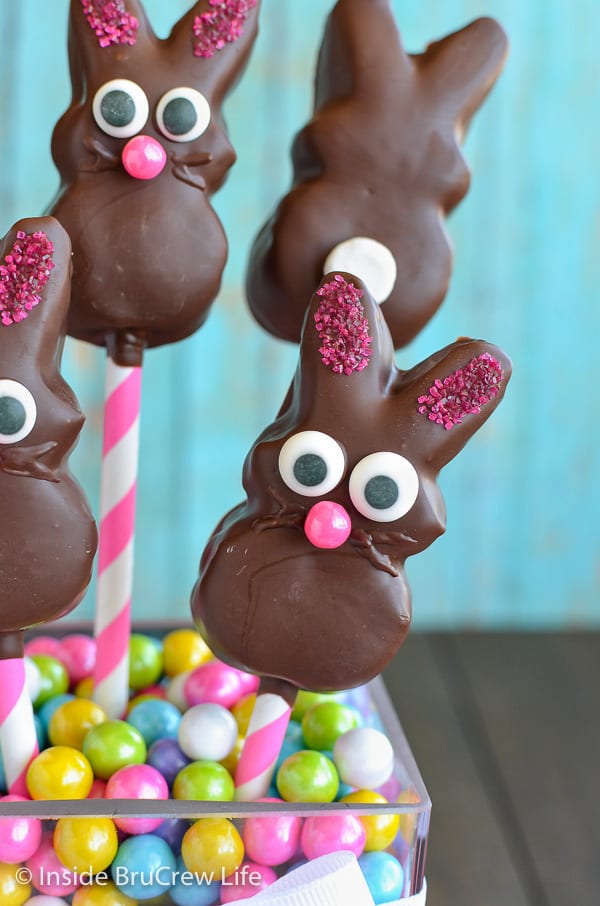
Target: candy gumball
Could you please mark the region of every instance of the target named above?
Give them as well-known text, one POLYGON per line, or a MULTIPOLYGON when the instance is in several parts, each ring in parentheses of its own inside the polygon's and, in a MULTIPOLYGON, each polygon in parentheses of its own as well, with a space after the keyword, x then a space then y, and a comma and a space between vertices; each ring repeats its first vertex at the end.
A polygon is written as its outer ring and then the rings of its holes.
POLYGON ((29 657, 40 654, 50 656, 59 659, 61 644, 60 640, 52 636, 41 635, 28 641, 24 646, 25 655, 29 657))
POLYGON ((133 726, 139 731, 148 747, 158 740, 166 738, 176 738, 182 718, 178 708, 170 702, 158 699, 149 699, 136 705, 127 716, 127 722, 133 726))
POLYGON ((334 746, 334 761, 342 781, 360 789, 374 789, 385 783, 392 774, 394 765, 394 755, 392 746, 388 738, 381 731, 368 727, 360 727, 351 730, 339 737, 334 746))
POLYGON ((218 879, 208 880, 209 876, 198 875, 194 876, 187 868, 181 857, 178 861, 176 881, 169 891, 170 899, 178 906, 212 906, 219 901, 222 885, 218 879))
POLYGON ((40 720, 46 732, 47 732, 52 718, 57 709, 67 702, 71 701, 75 696, 70 693, 61 693, 50 698, 42 705, 38 709, 36 715, 40 720))
POLYGON ((145 762, 147 751, 145 743, 139 731, 124 721, 112 720, 98 725, 92 728, 85 737, 83 745, 83 752, 89 760, 95 775, 101 779, 107 779, 120 768, 130 764, 141 764, 145 762))
POLYGON ((89 793, 87 797, 89 799, 100 799, 105 798, 106 781, 95 778, 93 782, 89 793))
MULTIPOLYGON (((372 851, 385 850, 391 845, 399 830, 400 822, 400 814, 364 814, 358 813, 357 817, 365 829, 366 835, 364 852, 372 851)), ((348 803, 375 804, 388 804, 388 800, 383 796, 373 791, 367 790, 358 790, 343 796, 340 801, 348 803)))
POLYGON ((3 906, 23 906, 31 895, 32 889, 30 883, 23 883, 18 874, 19 868, 15 865, 0 862, 0 901, 3 906))
POLYGON ((229 904, 253 897, 268 887, 277 880, 277 874, 268 866, 245 861, 221 889, 221 904, 229 904))
POLYGON ((64 818, 57 820, 53 836, 53 843, 56 854, 65 867, 80 874, 87 872, 95 874, 108 868, 116 854, 118 847, 118 839, 115 824, 110 818, 101 817, 87 818, 64 818))
POLYGON ((188 702, 185 693, 185 686, 189 677, 193 671, 186 671, 175 676, 168 682, 166 689, 166 699, 176 706, 180 712, 184 712, 188 706, 188 702))
POLYGON ((39 669, 31 657, 24 657, 25 673, 25 677, 28 694, 32 702, 37 699, 41 689, 41 684, 42 682, 39 669))
POLYGON ((178 818, 165 818, 154 833, 166 842, 175 854, 180 853, 182 840, 190 825, 188 820, 178 818))
POLYGON ((303 690, 299 690, 292 710, 291 719, 296 721, 301 722, 306 711, 318 703, 325 701, 331 701, 331 694, 314 692, 303 690))
POLYGON ((183 672, 189 671, 212 659, 212 653, 199 633, 193 629, 180 629, 169 632, 163 639, 163 649, 164 673, 169 677, 173 677, 183 672))
POLYGON ((71 685, 75 685, 83 679, 93 674, 96 657, 96 642, 92 637, 82 634, 71 634, 64 637, 60 643, 57 656, 66 667, 71 685))
POLYGON ((217 878, 226 878, 238 869, 244 859, 244 845, 239 833, 231 821, 226 818, 202 818, 193 823, 186 833, 182 841, 181 853, 183 861, 187 869, 192 872, 204 872, 217 878))
POLYGON ((76 697, 82 697, 88 699, 92 699, 94 688, 94 681, 93 677, 86 677, 78 683, 73 690, 76 697))
POLYGON ((235 719, 238 726, 238 733, 242 735, 246 734, 256 700, 256 693, 250 693, 241 697, 231 708, 231 712, 235 719))
MULTIPOLYGON (((107 799, 123 799, 164 800, 169 798, 169 789, 163 776, 152 766, 145 764, 125 766, 113 774, 108 781, 105 794, 107 799)), ((163 818, 133 818, 115 817, 114 822, 118 829, 129 834, 147 834, 156 829, 162 822, 163 818)))
POLYGON ((239 735, 231 752, 223 759, 221 759, 219 763, 234 777, 245 741, 245 737, 239 735))
POLYGON ((69 746, 81 750, 85 737, 91 728, 107 720, 107 715, 101 707, 91 700, 75 697, 64 702, 55 710, 50 719, 48 726, 48 734, 51 744, 69 746))
POLYGON ((54 696, 66 693, 69 687, 69 679, 67 671, 62 662, 56 658, 48 655, 39 654, 32 656, 32 660, 38 668, 41 682, 40 689, 37 697, 34 701, 34 706, 38 708, 54 696))
POLYGON ((260 680, 258 676, 243 670, 237 669, 237 673, 240 681, 241 693, 244 695, 257 692, 260 684, 260 680))
POLYGON ((151 834, 145 834, 128 838, 120 845, 111 868, 112 876, 119 890, 135 900, 146 900, 165 892, 165 878, 173 874, 176 868, 176 859, 168 844, 158 836, 151 834))
POLYGON ((163 671, 162 645, 158 640, 146 635, 133 633, 130 638, 129 649, 129 686, 135 690, 140 690, 158 681, 163 671))
POLYGON ((29 793, 32 799, 40 800, 57 799, 61 800, 86 798, 90 791, 93 780, 93 771, 90 763, 83 753, 73 748, 65 746, 56 746, 45 750, 33 759, 27 771, 26 780, 29 793))
MULTIPOLYGON (((18 816, 0 818, 0 862, 15 864, 23 862, 32 856, 40 845, 42 834, 42 827, 40 819, 18 816)), ((2 797, 1 802, 21 802, 28 801, 23 797, 16 795, 2 797)))
POLYGON ((192 671, 185 684, 185 695, 189 706, 193 706, 201 703, 210 702, 219 704, 228 709, 242 696, 242 683, 241 676, 239 671, 215 659, 204 664, 192 671))
POLYGON ((381 851, 365 853, 359 857, 359 865, 362 871, 376 906, 400 899, 403 893, 404 881, 404 870, 397 858, 390 853, 381 851))
POLYGON ((172 793, 174 799, 204 801, 232 801, 234 794, 234 785, 232 777, 224 767, 217 762, 207 761, 194 761, 182 769, 177 775, 173 784, 172 793))
POLYGON ((339 737, 344 733, 358 726, 358 717, 356 711, 335 701, 325 701, 317 704, 310 708, 304 715, 301 724, 305 742, 308 749, 331 750, 339 737))
MULTIPOLYGON (((303 820, 300 816, 286 814, 276 815, 254 816, 248 817, 244 823, 242 836, 247 857, 260 864, 267 866, 276 866, 288 861, 297 853, 299 844, 303 820)), ((264 799, 263 801, 282 801, 278 799, 264 799)))
POLYGON ((137 902, 118 889, 114 882, 104 879, 100 882, 80 887, 73 896, 72 902, 72 906, 137 906, 137 902))
POLYGON ((363 852, 366 836, 365 830, 358 818, 349 813, 344 814, 325 816, 312 816, 306 819, 301 834, 301 847, 306 857, 310 860, 329 853, 340 851, 349 851, 358 857, 363 852))
POLYGON ((40 893, 51 896, 66 897, 75 891, 79 885, 74 873, 63 865, 56 854, 53 845, 52 836, 43 839, 36 853, 26 862, 26 866, 31 872, 32 884, 40 893))
POLYGON ((238 734, 238 728, 235 718, 229 710, 221 705, 210 703, 204 703, 192 707, 184 714, 179 725, 178 736, 179 745, 189 758, 216 761, 224 759, 234 748, 238 734))
POLYGON ((339 779, 334 765, 331 760, 321 753, 311 750, 301 750, 289 756, 282 764, 277 773, 277 788, 283 799, 290 802, 330 802, 334 800, 337 794, 339 779))
POLYGON ((290 719, 276 764, 276 770, 278 770, 286 759, 291 755, 303 750, 306 748, 304 741, 301 724, 294 720, 290 719))
POLYGON ((181 749, 176 739, 168 738, 156 740, 149 749, 146 761, 150 765, 159 771, 164 778, 168 786, 172 785, 177 775, 184 767, 190 763, 190 760, 181 749))
POLYGON ((68 906, 67 901, 61 897, 57 897, 40 894, 33 897, 26 901, 25 906, 68 906))

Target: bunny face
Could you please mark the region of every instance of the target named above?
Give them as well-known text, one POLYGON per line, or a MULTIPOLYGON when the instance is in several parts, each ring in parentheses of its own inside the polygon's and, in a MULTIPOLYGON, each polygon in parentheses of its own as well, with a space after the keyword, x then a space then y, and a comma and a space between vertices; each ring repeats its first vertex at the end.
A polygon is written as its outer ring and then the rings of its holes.
POLYGON ((248 262, 247 291, 250 308, 259 322, 276 336, 298 342, 308 297, 327 270, 350 270, 364 279, 376 300, 384 305, 384 313, 396 348, 407 344, 432 317, 446 294, 451 270, 451 250, 442 220, 467 193, 470 175, 459 145, 474 111, 480 106, 499 74, 506 52, 506 39, 499 25, 490 19, 480 19, 413 56, 406 53, 400 42, 389 0, 339 0, 329 17, 318 60, 313 118, 296 137, 292 153, 294 168, 293 187, 258 235, 248 262))
POLYGON ((20 655, 20 630, 63 615, 77 605, 89 582, 96 545, 96 528, 82 491, 68 472, 68 457, 85 422, 73 393, 58 372, 69 301, 71 247, 66 233, 52 217, 19 221, 0 244, 0 498, 3 504, 0 531, 0 643, 0 657, 20 655))
POLYGON ((403 641, 411 621, 410 596, 404 572, 405 558, 422 550, 445 530, 445 509, 436 480, 440 468, 453 458, 500 401, 510 374, 510 362, 498 349, 480 341, 460 340, 406 373, 396 370, 391 339, 380 310, 358 278, 339 273, 327 275, 313 299, 305 322, 298 371, 277 420, 260 436, 247 457, 243 472, 247 501, 228 514, 213 535, 202 558, 199 580, 192 596, 192 610, 202 633, 217 655, 255 673, 282 678, 301 688, 333 690, 363 683, 381 671, 403 641))
POLYGON ((210 195, 220 187, 235 158, 222 118, 221 103, 245 67, 257 29, 257 0, 201 0, 177 23, 166 41, 155 37, 138 0, 93 4, 72 0, 69 42, 73 102, 55 128, 52 145, 53 155, 62 177, 62 186, 51 210, 71 234, 74 250, 73 301, 69 319, 70 334, 103 346, 112 332, 128 331, 138 335, 142 346, 178 341, 201 325, 218 290, 227 252, 226 236, 210 202, 210 195), (90 12, 90 6, 104 10, 104 16, 90 12), (122 8, 116 23, 113 17, 115 6, 122 8))

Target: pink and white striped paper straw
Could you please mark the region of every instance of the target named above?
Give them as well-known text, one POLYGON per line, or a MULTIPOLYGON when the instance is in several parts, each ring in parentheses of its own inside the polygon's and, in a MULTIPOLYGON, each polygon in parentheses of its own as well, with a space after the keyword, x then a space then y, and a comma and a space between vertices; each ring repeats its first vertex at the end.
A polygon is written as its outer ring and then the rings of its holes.
POLYGON ((26 772, 31 761, 38 753, 38 745, 33 715, 33 709, 26 683, 25 662, 23 658, 9 658, 0 660, 0 748, 2 752, 4 769, 9 793, 22 796, 29 797, 26 784, 26 772))
POLYGON ((118 365, 108 355, 106 373, 103 444, 101 478, 99 540, 95 629, 97 656, 94 678, 94 699, 105 711, 110 718, 121 718, 126 711, 129 689, 129 644, 131 625, 131 602, 133 578, 135 521, 139 444, 139 423, 141 396, 141 367, 125 367, 118 365))
POLYGON ((290 719, 291 708, 282 696, 271 693, 261 693, 257 697, 236 771, 235 784, 236 784, 235 797, 237 801, 252 801, 266 796, 290 719))

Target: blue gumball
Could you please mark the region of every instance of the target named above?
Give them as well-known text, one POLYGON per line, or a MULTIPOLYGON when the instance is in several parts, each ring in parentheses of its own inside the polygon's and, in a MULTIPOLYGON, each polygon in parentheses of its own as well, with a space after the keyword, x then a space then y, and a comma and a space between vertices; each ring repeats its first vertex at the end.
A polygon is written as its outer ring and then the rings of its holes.
POLYGON ((178 818, 166 818, 153 833, 164 840, 175 854, 179 854, 181 849, 181 844, 183 837, 190 826, 190 822, 184 819, 178 818))
POLYGON ((187 869, 182 859, 178 859, 176 880, 169 892, 171 900, 178 906, 211 906, 219 900, 221 885, 218 881, 200 877, 187 869))
POLYGON ((75 698, 74 694, 68 693, 61 693, 51 697, 37 710, 36 715, 39 719, 44 729, 45 736, 47 736, 48 727, 51 719, 56 710, 64 703, 75 698))
POLYGON ((276 765, 275 769, 275 773, 287 757, 305 748, 305 744, 301 724, 297 721, 290 719, 276 765))
POLYGON ((401 898, 404 884, 404 871, 398 859, 390 853, 383 851, 374 851, 361 854, 358 861, 374 901, 378 906, 401 898))
POLYGON ((177 860, 171 849, 165 841, 153 834, 143 834, 127 838, 120 846, 111 867, 113 881, 122 893, 136 900, 144 901, 168 892, 175 878, 177 860))
POLYGON ((3 761, 1 753, 0 754, 0 793, 4 795, 7 791, 7 786, 5 773, 3 761))
POLYGON ((133 707, 127 717, 127 722, 134 726, 140 733, 149 747, 159 739, 177 738, 178 730, 182 715, 178 708, 168 701, 153 698, 141 702, 133 707))

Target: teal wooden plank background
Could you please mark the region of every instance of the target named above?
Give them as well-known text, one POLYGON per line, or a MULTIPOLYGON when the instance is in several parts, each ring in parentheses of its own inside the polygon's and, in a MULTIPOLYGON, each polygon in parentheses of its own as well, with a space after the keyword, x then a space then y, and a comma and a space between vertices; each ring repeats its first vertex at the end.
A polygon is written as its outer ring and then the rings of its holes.
MULTIPOLYGON (((494 93, 475 122, 466 149, 474 174, 471 192, 449 224, 457 256, 452 288, 442 311, 400 359, 406 367, 463 333, 483 337, 501 344, 513 357, 516 373, 502 408, 441 478, 449 513, 447 535, 409 565, 417 626, 526 626, 600 625, 600 459, 598 437, 600 398, 596 349, 600 332, 600 231, 599 200, 600 120, 599 25, 597 0, 447 0, 397 1, 395 7, 407 47, 412 50, 484 13, 498 17, 513 42, 509 63, 494 93)), ((276 412, 295 366, 296 350, 270 338, 254 325, 244 307, 241 286, 249 240, 289 182, 288 143, 309 112, 313 64, 329 2, 323 0, 264 0, 261 33, 250 69, 226 109, 239 161, 216 202, 231 241, 231 254, 220 299, 202 332, 179 346, 150 352, 144 372, 141 471, 134 608, 135 616, 188 615, 188 598, 201 550, 216 520, 241 497, 240 468, 249 444, 276 412)), ((66 0, 5 2, 0 5, 0 234, 17 218, 42 212, 58 183, 49 152, 49 132, 70 97, 66 60, 66 0)), ((65 368, 89 419, 72 464, 96 507, 104 356, 97 350, 69 342, 65 368)), ((188 4, 186 0, 147 0, 148 12, 162 35, 188 4)), ((91 615, 93 604, 90 594, 76 615, 91 615)))

